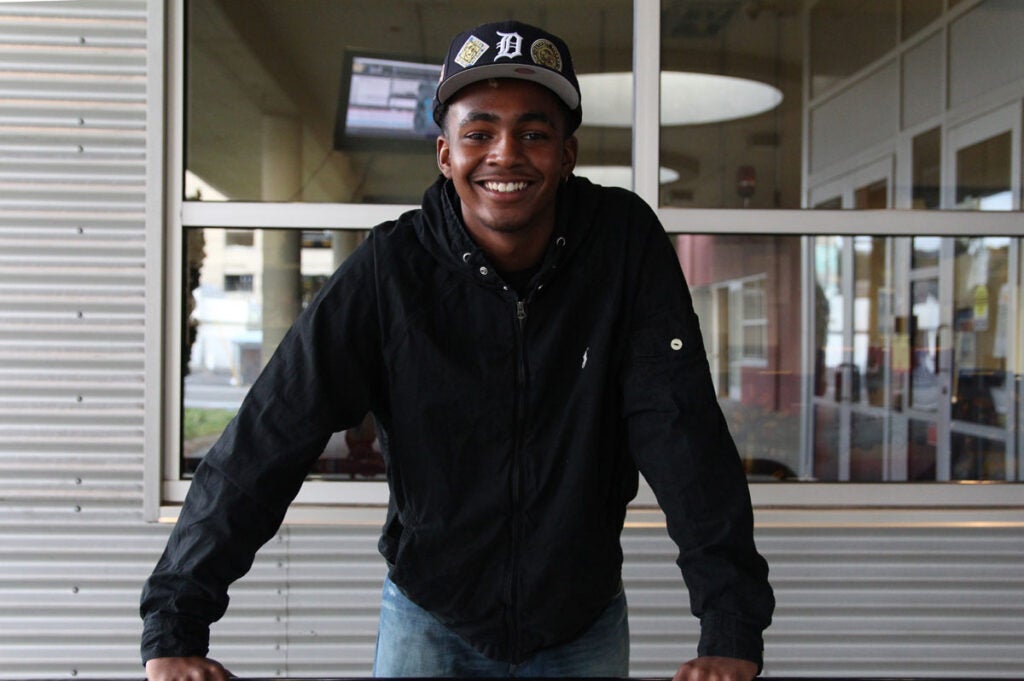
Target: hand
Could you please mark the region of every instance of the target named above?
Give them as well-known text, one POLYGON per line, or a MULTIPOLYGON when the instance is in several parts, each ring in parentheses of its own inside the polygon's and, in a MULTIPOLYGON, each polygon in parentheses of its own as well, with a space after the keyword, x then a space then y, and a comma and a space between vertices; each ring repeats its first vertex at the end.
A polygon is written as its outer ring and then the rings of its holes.
POLYGON ((145 665, 147 681, 225 681, 235 676, 216 661, 204 657, 195 656, 191 657, 167 657, 150 659, 145 665))
POLYGON ((672 681, 751 681, 757 676, 757 665, 753 662, 746 660, 724 657, 705 656, 697 658, 681 665, 672 681))

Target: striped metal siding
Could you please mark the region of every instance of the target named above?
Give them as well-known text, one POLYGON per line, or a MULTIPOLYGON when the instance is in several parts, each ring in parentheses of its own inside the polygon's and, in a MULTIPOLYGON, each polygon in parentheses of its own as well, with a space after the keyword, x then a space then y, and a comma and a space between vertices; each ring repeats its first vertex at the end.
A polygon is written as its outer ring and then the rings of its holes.
POLYGON ((162 540, 141 522, 144 338, 147 53, 146 2, 101 1, 0 4, 0 673, 8 678, 63 677, 103 673, 114 668, 137 673, 137 622, 131 617, 140 579, 162 540))
MULTIPOLYGON (((769 562, 778 605, 773 625, 766 633, 766 676, 843 676, 1019 677, 1024 669, 1024 651, 1020 631, 1024 616, 1024 529, 1017 527, 949 528, 759 528, 758 546, 769 562)), ((678 593, 679 574, 670 563, 675 552, 663 529, 627 530, 624 542, 627 563, 625 572, 633 636, 633 676, 668 675, 679 657, 693 650, 699 633, 687 611, 685 596, 678 593), (680 646, 677 631, 686 634, 680 646)))
MULTIPOLYGON (((1024 527, 803 528, 764 527, 758 530, 759 547, 769 560, 778 603, 775 622, 766 635, 766 676, 848 676, 1019 677, 1024 666, 1024 647, 1020 643, 1020 625, 1024 620, 1024 527)), ((227 618, 215 627, 212 655, 233 662, 233 671, 246 676, 366 676, 372 660, 382 567, 376 551, 376 528, 286 527, 261 555, 252 574, 239 583, 227 618)), ((627 528, 623 540, 632 643, 631 676, 668 677, 695 650, 699 633, 674 558, 677 551, 662 528, 627 528)))
POLYGON ((773 667, 794 674, 826 675, 839 669, 855 675, 926 676, 940 677, 1019 676, 1024 672, 1024 649, 1020 631, 1024 618, 1024 531, 1020 528, 974 527, 889 529, 838 528, 769 532, 764 542, 774 569, 779 604, 778 620, 766 639, 773 667))

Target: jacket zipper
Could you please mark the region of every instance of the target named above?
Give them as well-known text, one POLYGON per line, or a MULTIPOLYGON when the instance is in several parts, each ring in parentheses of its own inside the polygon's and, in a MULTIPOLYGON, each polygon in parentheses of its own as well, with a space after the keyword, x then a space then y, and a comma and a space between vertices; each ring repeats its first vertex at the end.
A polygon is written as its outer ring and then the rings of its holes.
POLYGON ((511 526, 512 541, 510 563, 506 587, 509 606, 509 647, 512 659, 518 659, 520 650, 518 602, 516 588, 521 537, 520 486, 520 450, 522 445, 525 416, 526 370, 525 336, 524 329, 527 316, 526 301, 517 298, 515 311, 516 317, 517 366, 516 380, 514 433, 511 474, 512 513, 511 526))

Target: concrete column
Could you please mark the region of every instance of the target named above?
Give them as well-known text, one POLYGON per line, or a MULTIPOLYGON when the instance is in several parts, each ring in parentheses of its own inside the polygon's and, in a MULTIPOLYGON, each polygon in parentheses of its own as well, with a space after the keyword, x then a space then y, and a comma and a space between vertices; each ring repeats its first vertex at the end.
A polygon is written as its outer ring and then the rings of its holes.
MULTIPOLYGON (((301 310, 301 229, 263 230, 262 317, 262 359, 265 364, 301 310)), ((297 118, 284 115, 265 114, 262 123, 262 161, 261 165, 262 199, 266 201, 287 201, 300 199, 302 164, 302 126, 297 118)))
POLYGON ((333 265, 336 269, 355 249, 362 242, 364 233, 356 230, 332 230, 331 237, 333 265))

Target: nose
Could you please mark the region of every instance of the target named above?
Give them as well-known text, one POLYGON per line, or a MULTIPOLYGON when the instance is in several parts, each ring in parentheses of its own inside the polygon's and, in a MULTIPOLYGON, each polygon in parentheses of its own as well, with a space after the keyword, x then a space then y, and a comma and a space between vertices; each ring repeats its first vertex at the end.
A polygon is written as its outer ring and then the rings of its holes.
POLYGON ((522 149, 521 142, 515 134, 509 133, 505 133, 496 137, 490 151, 489 158, 489 162, 498 165, 514 165, 520 160, 522 153, 522 149))

